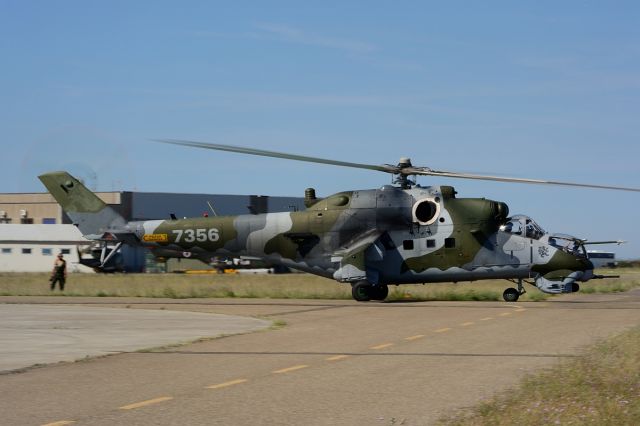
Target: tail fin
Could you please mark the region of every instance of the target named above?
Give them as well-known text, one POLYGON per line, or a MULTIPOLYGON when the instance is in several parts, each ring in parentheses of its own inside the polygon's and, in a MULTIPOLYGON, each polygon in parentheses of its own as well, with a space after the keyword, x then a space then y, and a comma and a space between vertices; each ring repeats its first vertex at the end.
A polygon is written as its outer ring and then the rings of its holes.
POLYGON ((65 171, 44 173, 39 178, 64 211, 84 235, 89 238, 99 238, 105 232, 111 229, 122 228, 126 222, 123 217, 112 208, 108 206, 92 192, 85 187, 81 182, 65 171))

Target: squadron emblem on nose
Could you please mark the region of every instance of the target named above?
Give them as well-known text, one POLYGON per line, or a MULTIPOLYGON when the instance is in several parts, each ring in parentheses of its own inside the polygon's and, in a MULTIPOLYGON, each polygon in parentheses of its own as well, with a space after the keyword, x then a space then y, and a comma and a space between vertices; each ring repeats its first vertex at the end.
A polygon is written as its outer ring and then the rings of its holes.
POLYGON ((540 257, 544 257, 549 255, 549 251, 548 247, 544 246, 542 246, 538 248, 538 252, 540 257))

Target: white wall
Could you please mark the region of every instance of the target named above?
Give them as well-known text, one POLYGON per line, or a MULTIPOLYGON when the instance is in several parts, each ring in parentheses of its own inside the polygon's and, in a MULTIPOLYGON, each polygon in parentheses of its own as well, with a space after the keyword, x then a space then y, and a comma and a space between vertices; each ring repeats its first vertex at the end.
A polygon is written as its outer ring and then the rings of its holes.
POLYGON ((75 244, 45 243, 36 242, 22 243, 1 242, 0 245, 0 272, 48 272, 52 271, 54 262, 58 254, 64 249, 69 250, 69 254, 64 254, 64 257, 67 262, 67 273, 82 272, 94 273, 92 269, 78 263, 78 256, 75 244), (23 249, 28 249, 32 249, 30 254, 23 254, 23 249), (43 249, 50 249, 50 254, 43 254, 43 249), (7 248, 11 250, 11 253, 6 253, 7 248))

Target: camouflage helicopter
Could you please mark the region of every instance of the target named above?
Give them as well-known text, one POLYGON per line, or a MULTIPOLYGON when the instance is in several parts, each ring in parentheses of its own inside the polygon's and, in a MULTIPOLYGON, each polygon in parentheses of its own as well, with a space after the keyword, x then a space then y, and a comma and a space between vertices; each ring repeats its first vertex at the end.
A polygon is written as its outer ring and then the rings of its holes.
POLYGON ((158 140, 170 144, 380 171, 394 175, 393 184, 374 189, 344 191, 319 199, 312 187, 305 190, 305 211, 157 220, 127 222, 67 172, 52 172, 38 177, 84 235, 89 239, 117 244, 113 254, 122 244, 139 245, 171 253, 189 252, 196 256, 248 256, 350 284, 353 298, 358 301, 385 300, 389 285, 505 279, 517 284, 504 290, 503 299, 509 302, 516 301, 525 292, 523 281, 532 284, 547 293, 566 293, 579 291, 579 283, 604 276, 595 276, 585 248, 587 244, 620 243, 616 241, 591 242, 568 235, 546 233, 532 218, 522 215, 509 216, 507 203, 480 198, 458 198, 452 186, 420 186, 410 177, 421 175, 509 182, 620 190, 640 192, 639 188, 631 188, 460 173, 413 166, 409 158, 401 158, 398 164, 370 165, 218 144, 177 140, 158 140))

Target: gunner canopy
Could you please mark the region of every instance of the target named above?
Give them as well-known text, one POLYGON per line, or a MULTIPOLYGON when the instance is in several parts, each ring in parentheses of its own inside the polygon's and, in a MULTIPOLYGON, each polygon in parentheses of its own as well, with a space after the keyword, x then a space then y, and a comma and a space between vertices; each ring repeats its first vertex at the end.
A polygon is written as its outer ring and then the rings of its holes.
POLYGON ((584 245, 584 241, 572 236, 564 234, 559 234, 555 233, 548 236, 548 241, 550 245, 555 247, 563 251, 580 257, 587 258, 587 253, 584 245))

